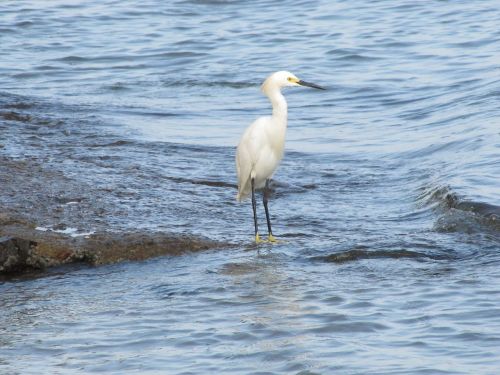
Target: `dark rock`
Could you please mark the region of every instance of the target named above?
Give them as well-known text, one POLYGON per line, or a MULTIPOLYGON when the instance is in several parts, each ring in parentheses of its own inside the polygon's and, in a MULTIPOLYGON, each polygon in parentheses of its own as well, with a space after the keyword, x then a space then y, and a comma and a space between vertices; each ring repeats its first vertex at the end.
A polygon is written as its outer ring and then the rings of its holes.
POLYGON ((71 263, 81 262, 91 265, 100 265, 114 263, 122 261, 139 261, 154 257, 168 255, 169 256, 230 246, 226 243, 222 243, 198 236, 167 233, 141 232, 116 233, 104 232, 90 235, 73 237, 68 234, 49 231, 41 231, 34 229, 32 224, 22 222, 11 219, 5 215, 3 222, 9 224, 2 226, 0 220, 0 234, 6 237, 0 237, 0 275, 5 274, 14 275, 37 269, 43 269, 71 263))
POLYGON ((34 250, 36 246, 36 242, 14 237, 0 237, 0 273, 10 273, 21 272, 27 269, 37 269, 44 268, 45 262, 41 258, 34 256, 34 250))
POLYGON ((23 115, 13 111, 9 112, 4 112, 0 113, 0 114, 5 120, 12 121, 28 122, 31 120, 31 116, 29 115, 23 115))

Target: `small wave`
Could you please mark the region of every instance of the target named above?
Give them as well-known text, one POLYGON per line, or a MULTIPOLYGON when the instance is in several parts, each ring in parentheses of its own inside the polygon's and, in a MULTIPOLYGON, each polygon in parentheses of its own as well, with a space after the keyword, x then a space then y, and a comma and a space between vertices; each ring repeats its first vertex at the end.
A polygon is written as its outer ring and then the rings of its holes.
POLYGON ((50 65, 39 65, 41 66, 37 66, 33 69, 37 70, 44 71, 50 71, 59 70, 60 68, 50 65))
POLYGON ((364 55, 358 54, 348 54, 350 55, 343 56, 338 58, 338 60, 357 61, 369 61, 378 60, 379 58, 377 57, 364 55))
POLYGON ((164 112, 144 111, 139 111, 131 110, 122 109, 118 110, 115 110, 115 113, 119 113, 123 114, 139 116, 148 116, 161 118, 174 117, 180 116, 179 114, 170 112, 164 112))
POLYGON ((187 0, 183 2, 187 4, 202 5, 229 5, 234 3, 234 1, 228 0, 187 0))
MULTIPOLYGON (((57 57, 47 61, 70 63, 81 63, 85 62, 92 63, 101 63, 130 61, 145 60, 149 61, 157 59, 161 59, 166 61, 191 58, 202 58, 208 54, 202 52, 182 51, 158 51, 157 53, 125 54, 114 54, 92 55, 78 56, 80 55, 70 55, 61 57, 57 57)), ((143 64, 132 65, 128 64, 121 67, 126 68, 143 68, 147 66, 143 64)), ((120 68, 120 66, 116 66, 112 68, 120 68)))
POLYGON ((467 232, 465 233, 488 231, 500 232, 500 207, 498 206, 483 202, 468 200, 459 196, 450 187, 444 186, 424 190, 419 199, 424 205, 434 208, 442 212, 434 227, 435 230, 441 232, 467 232))
POLYGON ((439 255, 435 254, 428 254, 404 249, 392 250, 370 250, 365 247, 359 247, 349 250, 322 256, 313 257, 312 259, 327 262, 338 263, 338 264, 368 259, 407 259, 405 258, 425 260, 423 259, 442 260, 450 259, 450 256, 439 255))
POLYGON ((184 80, 169 80, 163 82, 163 86, 170 87, 224 87, 237 89, 248 88, 258 86, 258 83, 245 81, 205 81, 190 79, 186 79, 184 80))
POLYGON ((271 194, 276 197, 280 197, 295 194, 302 194, 307 192, 318 188, 317 184, 312 183, 300 185, 296 184, 291 184, 281 181, 271 180, 270 187, 271 194))
POLYGON ((454 193, 450 187, 446 186, 441 186, 427 189, 420 195, 419 200, 423 201, 426 205, 437 205, 443 210, 454 209, 471 212, 487 218, 496 219, 496 220, 500 219, 500 206, 495 205, 483 202, 478 202, 465 199, 454 193))
POLYGON ((175 182, 182 183, 188 183, 198 185, 203 185, 215 187, 227 187, 235 189, 237 189, 237 185, 235 184, 225 182, 221 181, 201 180, 190 179, 186 178, 178 177, 174 177, 168 176, 170 177, 164 177, 167 179, 175 182))
POLYGON ((30 122, 33 118, 29 115, 25 115, 12 111, 9 112, 0 112, 0 117, 7 121, 30 122))
POLYGON ((31 21, 23 21, 16 23, 14 26, 22 28, 25 28, 33 26, 35 23, 31 21))
POLYGON ((475 233, 482 233, 489 237, 499 239, 500 227, 500 222, 496 217, 490 218, 486 218, 472 212, 463 211, 458 209, 452 209, 443 213, 437 220, 433 228, 436 232, 451 233, 466 233, 470 234, 475 233))
POLYGON ((387 38, 383 40, 380 40, 380 46, 382 46, 388 48, 401 48, 410 47, 414 45, 414 43, 405 41, 398 40, 391 38, 387 38))
POLYGON ((129 87, 125 84, 121 82, 115 82, 115 83, 107 85, 104 86, 104 89, 112 91, 125 91, 129 89, 129 87))
POLYGON ((462 42, 453 43, 449 43, 448 46, 460 49, 469 48, 467 49, 480 47, 487 45, 498 42, 496 41, 498 40, 491 38, 475 40, 473 40, 462 42))
POLYGON ((447 193, 444 197, 441 206, 445 208, 444 214, 440 216, 435 225, 435 230, 442 232, 461 232, 468 233, 490 231, 500 233, 500 207, 486 203, 466 200, 462 199, 455 193, 447 193))
POLYGON ((472 212, 480 215, 486 218, 494 220, 500 220, 500 207, 486 203, 481 202, 467 201, 460 201, 456 200, 458 201, 452 203, 452 207, 456 209, 472 212))
POLYGON ((31 103, 19 101, 19 102, 4 104, 3 106, 4 108, 21 109, 29 109, 33 107, 35 103, 31 103))
POLYGON ((334 49, 325 53, 328 55, 336 56, 337 60, 360 61, 371 61, 380 59, 379 57, 369 56, 365 54, 360 51, 352 49, 334 49))
POLYGON ((53 59, 53 61, 70 62, 80 62, 87 61, 88 59, 83 57, 71 55, 69 56, 67 56, 60 58, 53 59))
POLYGON ((133 144, 133 142, 125 140, 117 140, 119 141, 111 142, 112 143, 98 144, 91 145, 88 147, 116 147, 128 145, 133 144))
POLYGON ((153 58, 166 58, 170 59, 175 58, 196 57, 200 57, 207 56, 207 53, 188 51, 171 51, 169 52, 163 52, 155 54, 145 55, 144 56, 144 57, 153 58))
POLYGON ((16 79, 33 78, 34 78, 38 77, 42 75, 41 73, 33 72, 24 72, 20 73, 12 74, 11 76, 16 79))

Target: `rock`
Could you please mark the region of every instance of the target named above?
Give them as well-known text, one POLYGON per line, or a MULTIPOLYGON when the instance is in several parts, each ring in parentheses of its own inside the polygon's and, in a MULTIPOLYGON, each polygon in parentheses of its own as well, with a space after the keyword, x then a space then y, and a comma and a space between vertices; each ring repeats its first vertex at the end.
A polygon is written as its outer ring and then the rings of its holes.
POLYGON ((29 115, 23 115, 13 111, 9 111, 11 112, 1 112, 0 115, 2 117, 6 120, 10 121, 14 121, 27 122, 31 121, 31 116, 29 115))
POLYGON ((83 251, 80 252, 84 261, 94 265, 114 263, 126 260, 131 261, 137 261, 164 255, 178 255, 189 252, 194 252, 206 250, 217 247, 222 247, 226 245, 201 237, 163 233, 133 232, 127 233, 103 233, 90 236, 81 245, 83 251))
MULTIPOLYGON (((229 243, 216 241, 193 234, 181 234, 165 231, 137 229, 129 223, 138 222, 150 209, 140 205, 130 205, 127 201, 135 201, 142 197, 156 201, 157 196, 148 196, 150 182, 146 181, 137 188, 129 189, 127 183, 95 185, 94 181, 77 180, 57 168, 47 167, 44 159, 30 158, 19 159, 0 154, 0 179, 1 183, 0 204, 0 278, 7 273, 6 278, 35 269, 45 269, 76 263, 99 265, 125 261, 138 261, 159 256, 172 256, 187 253, 231 246, 229 243)), ((128 181, 131 164, 127 164, 117 180, 128 181)), ((200 180, 191 183, 220 187, 227 185, 200 180)), ((118 140, 110 146, 120 147, 129 143, 118 140)), ((112 156, 104 155, 98 159, 107 163, 112 156)))
POLYGON ((33 241, 14 237, 0 237, 0 273, 12 273, 21 272, 27 269, 38 269, 46 267, 43 259, 35 255, 34 253, 37 243, 33 241))
POLYGON ((19 274, 36 269, 43 269, 73 263, 85 263, 91 265, 100 265, 114 263, 122 261, 139 261, 154 257, 167 255, 171 256, 229 246, 229 244, 215 241, 198 236, 167 233, 141 232, 142 231, 123 233, 103 232, 86 236, 73 237, 69 234, 47 231, 37 231, 32 225, 6 219, 10 225, 0 226, 0 245, 0 276, 7 273, 9 277, 15 274, 19 274))

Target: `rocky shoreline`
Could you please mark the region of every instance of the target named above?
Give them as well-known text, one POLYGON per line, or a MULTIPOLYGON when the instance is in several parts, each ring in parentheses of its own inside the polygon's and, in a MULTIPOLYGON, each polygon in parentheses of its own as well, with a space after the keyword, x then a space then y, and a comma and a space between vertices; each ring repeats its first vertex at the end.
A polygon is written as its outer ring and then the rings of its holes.
POLYGON ((177 255, 188 252, 199 251, 225 246, 225 244, 195 235, 168 233, 162 231, 136 230, 110 225, 116 217, 112 209, 113 205, 104 203, 112 201, 114 197, 107 197, 101 191, 99 196, 95 189, 86 188, 81 182, 67 177, 63 173, 41 163, 36 159, 17 159, 0 155, 0 179, 2 183, 0 198, 0 277, 4 279, 35 270, 45 270, 52 267, 73 263, 83 263, 91 265, 100 265, 124 261, 135 261, 163 255, 177 255), (78 223, 79 230, 68 230, 74 222, 78 223))
POLYGON ((78 262, 93 265, 112 263, 124 260, 140 260, 162 255, 172 255, 229 246, 219 235, 218 241, 202 237, 210 230, 211 214, 217 207, 207 210, 207 194, 236 188, 218 179, 218 173, 212 173, 212 179, 196 180, 197 176, 209 174, 210 168, 216 171, 224 167, 216 165, 218 159, 212 158, 221 151, 193 146, 179 147, 175 144, 134 141, 112 131, 86 107, 67 105, 0 92, 0 220, 0 277, 78 262), (193 163, 193 160, 209 160, 205 163, 193 163))
POLYGON ((65 264, 81 262, 91 265, 100 265, 125 261, 136 261, 164 255, 177 255, 189 252, 206 250, 223 245, 214 241, 193 236, 159 233, 136 232, 122 233, 102 233, 76 237, 54 232, 43 232, 18 224, 8 224, 9 219, 4 218, 0 222, 0 276, 12 276, 35 270, 44 270, 50 267, 60 266, 65 264))

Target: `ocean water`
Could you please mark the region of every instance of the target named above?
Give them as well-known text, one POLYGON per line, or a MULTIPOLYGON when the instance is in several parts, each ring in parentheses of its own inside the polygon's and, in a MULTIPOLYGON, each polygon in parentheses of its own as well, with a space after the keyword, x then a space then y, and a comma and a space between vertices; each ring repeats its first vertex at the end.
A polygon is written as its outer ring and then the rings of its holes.
MULTIPOLYGON (((65 184, 52 187, 54 195, 74 204, 62 214, 39 208, 37 192, 20 190, 44 229, 62 224, 80 231, 141 229, 196 234, 233 245, 211 251, 94 268, 76 267, 52 270, 43 277, 0 283, 0 374, 138 373, 161 374, 497 374, 500 367, 500 184, 500 9, 497 1, 216 1, 150 1, 4 1, 0 3, 0 155, 37 164, 44 170, 64 177, 65 184), (323 92, 304 88, 288 89, 289 119, 285 159, 274 177, 270 209, 278 244, 254 247, 251 204, 236 204, 235 147, 242 132, 256 117, 270 113, 270 106, 258 87, 267 75, 282 68, 329 89, 323 92)), ((0 207, 11 207, 15 193, 4 186, 0 207)), ((265 228, 265 215, 259 203, 260 225, 265 228)))

